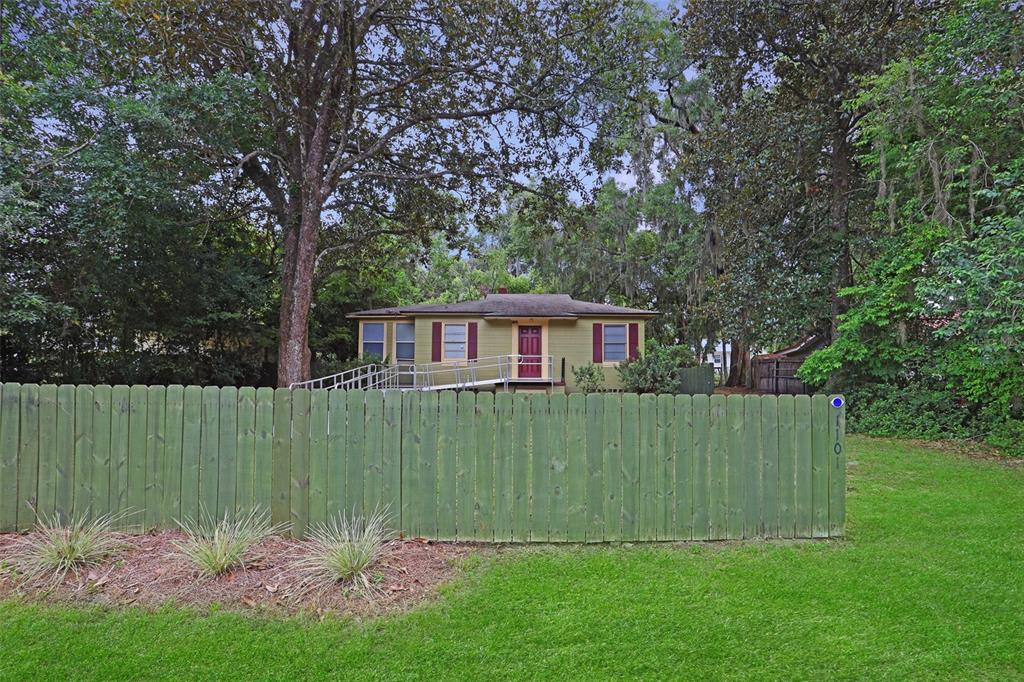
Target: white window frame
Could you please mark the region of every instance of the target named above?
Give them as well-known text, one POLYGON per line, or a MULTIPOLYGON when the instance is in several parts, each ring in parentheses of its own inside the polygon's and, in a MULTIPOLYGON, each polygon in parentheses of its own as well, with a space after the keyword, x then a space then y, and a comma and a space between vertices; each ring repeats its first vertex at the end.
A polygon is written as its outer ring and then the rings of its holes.
POLYGON ((386 356, 386 339, 387 333, 386 326, 387 322, 363 322, 362 327, 362 331, 360 339, 360 357, 367 358, 376 355, 372 353, 367 353, 366 348, 367 344, 380 345, 380 351, 379 358, 382 362, 386 356), (366 337, 367 327, 371 325, 380 325, 381 329, 381 337, 380 341, 368 341, 366 337))
POLYGON ((395 322, 394 327, 394 360, 395 364, 411 364, 415 363, 415 322, 395 322), (406 325, 412 328, 413 336, 413 341, 399 341, 399 329, 402 325, 406 325), (412 345, 412 356, 408 358, 401 358, 398 350, 400 345, 412 345))
POLYGON ((445 322, 442 326, 442 361, 449 362, 465 362, 468 356, 469 347, 468 326, 467 322, 445 322), (462 327, 463 335, 461 342, 463 347, 460 355, 449 355, 448 348, 448 343, 458 344, 460 341, 448 341, 448 328, 462 327))
MULTIPOLYGON (((629 359, 629 328, 628 324, 611 323, 602 325, 602 364, 611 365, 617 365, 629 359), (621 344, 623 348, 623 357, 618 359, 610 359, 608 356, 608 350, 607 331, 609 327, 622 327, 623 331, 623 341, 621 344)), ((620 342, 612 342, 617 346, 620 342)))

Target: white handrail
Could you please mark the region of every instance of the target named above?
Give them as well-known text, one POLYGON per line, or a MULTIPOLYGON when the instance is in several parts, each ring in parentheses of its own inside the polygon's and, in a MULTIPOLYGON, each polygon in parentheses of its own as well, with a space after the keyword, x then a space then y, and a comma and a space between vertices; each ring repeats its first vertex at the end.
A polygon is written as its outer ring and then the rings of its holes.
POLYGON ((324 377, 291 384, 289 388, 364 389, 435 390, 442 388, 459 389, 488 384, 503 384, 507 387, 510 381, 523 380, 554 384, 554 357, 549 355, 532 355, 511 354, 479 358, 466 361, 387 365, 369 364, 324 377), (524 364, 547 369, 546 376, 542 368, 540 377, 512 377, 512 367, 524 364), (494 370, 494 377, 488 377, 486 371, 481 379, 481 370, 494 370), (444 381, 450 375, 453 381, 444 381))

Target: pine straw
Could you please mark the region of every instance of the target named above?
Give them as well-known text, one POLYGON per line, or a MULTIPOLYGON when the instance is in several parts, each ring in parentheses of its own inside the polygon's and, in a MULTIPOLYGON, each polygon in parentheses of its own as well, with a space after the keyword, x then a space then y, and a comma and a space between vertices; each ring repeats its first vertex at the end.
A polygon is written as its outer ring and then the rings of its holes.
POLYGON ((263 540, 250 550, 245 566, 217 577, 203 577, 198 569, 174 546, 185 538, 179 531, 165 531, 147 535, 113 534, 124 547, 115 556, 76 575, 70 574, 55 588, 42 583, 24 583, 11 568, 13 554, 24 536, 0 533, 0 598, 19 594, 31 599, 122 606, 134 605, 152 608, 168 603, 202 610, 216 604, 234 610, 286 613, 309 612, 363 616, 407 608, 432 595, 436 588, 459 573, 462 561, 472 550, 472 545, 405 540, 389 540, 371 571, 377 588, 369 595, 345 588, 311 593, 300 588, 303 577, 294 561, 304 542, 275 536, 263 540))

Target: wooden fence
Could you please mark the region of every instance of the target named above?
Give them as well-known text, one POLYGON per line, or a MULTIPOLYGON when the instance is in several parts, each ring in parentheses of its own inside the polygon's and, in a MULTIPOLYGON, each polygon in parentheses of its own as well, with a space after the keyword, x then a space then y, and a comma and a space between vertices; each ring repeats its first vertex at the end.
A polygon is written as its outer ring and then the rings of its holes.
POLYGON ((174 527, 176 518, 195 517, 202 508, 219 514, 246 511, 254 505, 270 509, 275 522, 290 522, 296 534, 340 511, 368 511, 385 504, 392 512, 393 524, 407 535, 444 539, 527 542, 718 539, 764 537, 824 537, 841 535, 844 527, 844 408, 833 408, 826 396, 551 395, 465 392, 329 391, 208 387, 24 385, 6 383, 0 396, 0 530, 26 529, 35 522, 35 508, 45 516, 132 511, 123 524, 131 529, 174 527))
POLYGON ((707 364, 702 364, 695 367, 685 368, 679 371, 678 376, 678 384, 677 389, 680 394, 694 395, 699 394, 712 395, 715 385, 713 365, 707 364))

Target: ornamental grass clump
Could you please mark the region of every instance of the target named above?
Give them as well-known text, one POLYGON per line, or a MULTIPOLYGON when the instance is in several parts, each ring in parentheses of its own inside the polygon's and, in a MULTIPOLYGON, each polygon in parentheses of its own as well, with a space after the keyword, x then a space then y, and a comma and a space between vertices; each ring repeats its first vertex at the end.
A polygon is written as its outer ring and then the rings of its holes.
POLYGON ((385 544, 389 536, 389 518, 387 510, 378 510, 365 518, 354 513, 350 516, 342 513, 325 523, 314 526, 309 532, 309 540, 294 559, 294 564, 300 576, 298 592, 303 594, 313 591, 324 591, 336 586, 349 587, 368 595, 373 592, 373 582, 370 570, 380 558, 385 544))
POLYGON ((13 557, 15 567, 27 583, 45 579, 53 584, 61 583, 70 572, 76 574, 83 569, 95 566, 116 552, 122 546, 122 541, 110 531, 126 514, 105 514, 91 518, 87 513, 72 517, 64 523, 57 516, 49 517, 40 513, 34 531, 21 541, 13 557))
POLYGON ((185 535, 185 540, 173 543, 200 571, 205 576, 212 577, 221 575, 236 567, 244 568, 245 555, 252 546, 271 535, 282 531, 283 527, 271 525, 269 512, 254 508, 249 513, 232 519, 226 510, 223 519, 217 520, 207 512, 201 511, 198 519, 187 519, 177 522, 185 535))

